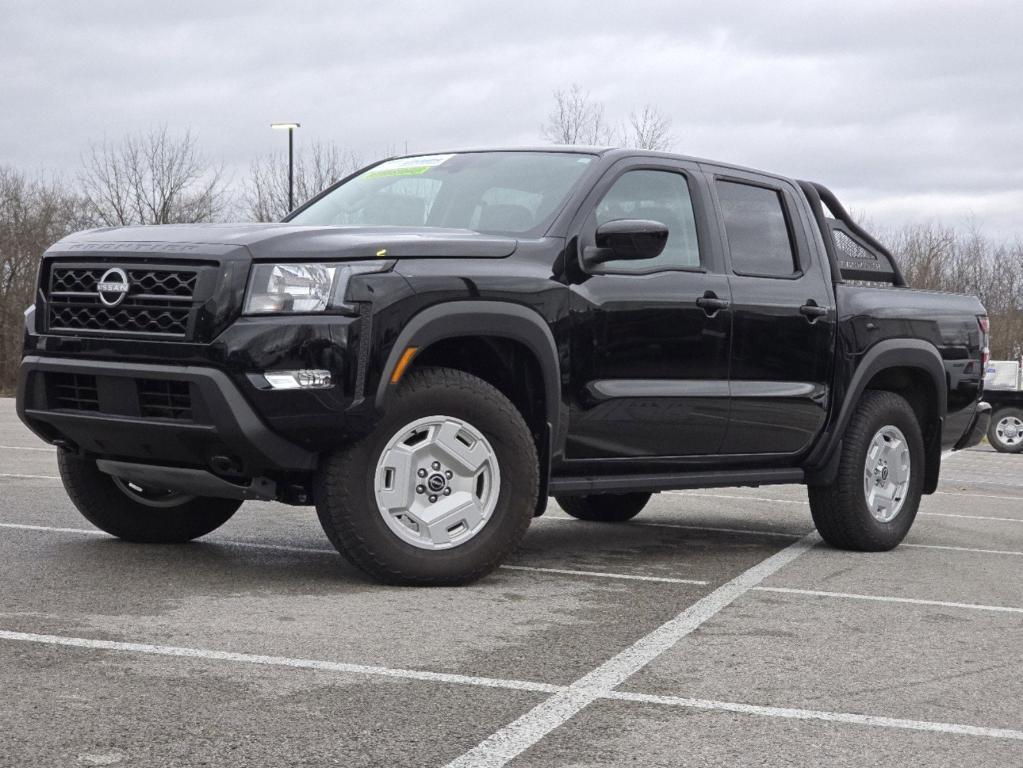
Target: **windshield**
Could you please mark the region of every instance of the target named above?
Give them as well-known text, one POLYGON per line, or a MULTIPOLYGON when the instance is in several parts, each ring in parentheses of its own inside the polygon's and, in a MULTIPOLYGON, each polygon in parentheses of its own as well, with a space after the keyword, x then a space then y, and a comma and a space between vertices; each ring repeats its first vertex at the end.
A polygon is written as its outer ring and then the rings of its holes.
POLYGON ((516 151, 451 154, 409 157, 386 161, 349 180, 289 219, 289 223, 309 225, 392 226, 463 228, 491 234, 538 235, 543 233, 575 184, 594 159, 592 155, 550 152, 520 152, 516 151))

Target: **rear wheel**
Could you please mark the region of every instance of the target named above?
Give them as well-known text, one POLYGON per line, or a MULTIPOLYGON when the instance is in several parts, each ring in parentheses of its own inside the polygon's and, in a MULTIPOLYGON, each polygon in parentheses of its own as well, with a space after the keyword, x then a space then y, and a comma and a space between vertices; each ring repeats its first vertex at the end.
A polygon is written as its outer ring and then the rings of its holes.
POLYGON ((924 451, 920 427, 913 409, 903 397, 887 391, 867 391, 863 396, 844 435, 838 474, 833 484, 808 488, 812 516, 818 531, 826 542, 837 548, 862 551, 885 551, 896 547, 908 533, 917 513, 923 485, 924 451))
POLYGON ((1023 409, 1015 408, 1001 408, 993 416, 988 431, 988 441, 997 451, 1005 453, 1018 453, 1023 452, 1023 409))
POLYGON ((156 488, 147 488, 101 472, 94 460, 61 450, 58 454, 58 466, 64 486, 71 500, 86 519, 97 527, 123 540, 142 543, 182 543, 202 536, 225 524, 243 503, 238 500, 198 497, 156 488))
POLYGON ((324 459, 313 486, 318 517, 329 539, 344 556, 372 576, 388 583, 418 585, 450 585, 471 582, 494 570, 523 538, 534 513, 538 488, 538 460, 531 432, 516 407, 497 388, 465 372, 442 368, 426 368, 407 375, 378 427, 365 439, 324 459))
POLYGON ((557 502, 565 512, 576 518, 588 521, 605 522, 622 522, 632 519, 645 507, 652 495, 651 493, 626 493, 622 494, 606 494, 579 496, 556 497, 557 502))

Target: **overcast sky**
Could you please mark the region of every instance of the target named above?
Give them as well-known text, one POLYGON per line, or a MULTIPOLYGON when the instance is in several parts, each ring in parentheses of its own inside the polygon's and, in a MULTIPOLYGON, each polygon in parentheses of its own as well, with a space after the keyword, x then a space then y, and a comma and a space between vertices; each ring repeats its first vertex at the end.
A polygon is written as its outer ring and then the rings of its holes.
POLYGON ((630 110, 652 102, 673 120, 674 150, 825 182, 856 211, 883 225, 910 220, 973 221, 994 237, 1023 237, 1023 4, 1008 1, 768 2, 687 2, 683 0, 608 2, 388 2, 217 0, 175 0, 166 3, 59 0, 0 0, 0 164, 73 176, 88 143, 166 124, 172 132, 197 131, 205 154, 223 162, 240 182, 252 157, 283 147, 284 136, 267 128, 275 120, 299 120, 298 143, 330 140, 355 150, 365 161, 393 152, 537 143, 556 89, 576 83, 606 105, 609 118, 625 121, 630 110))

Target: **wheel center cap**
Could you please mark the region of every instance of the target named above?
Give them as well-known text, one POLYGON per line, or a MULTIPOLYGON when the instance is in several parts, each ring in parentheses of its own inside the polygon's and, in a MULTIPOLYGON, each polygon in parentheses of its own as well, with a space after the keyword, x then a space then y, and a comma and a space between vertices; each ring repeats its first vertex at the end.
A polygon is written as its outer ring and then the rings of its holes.
POLYGON ((1017 435, 1017 428, 1013 425, 1009 425, 1004 429, 1004 433, 1007 438, 1015 438, 1017 435))
POLYGON ((882 468, 881 475, 881 482, 886 483, 889 475, 889 470, 887 466, 882 468))
POLYGON ((446 485, 446 479, 442 474, 436 473, 428 477, 427 484, 428 489, 435 493, 442 491, 446 485))

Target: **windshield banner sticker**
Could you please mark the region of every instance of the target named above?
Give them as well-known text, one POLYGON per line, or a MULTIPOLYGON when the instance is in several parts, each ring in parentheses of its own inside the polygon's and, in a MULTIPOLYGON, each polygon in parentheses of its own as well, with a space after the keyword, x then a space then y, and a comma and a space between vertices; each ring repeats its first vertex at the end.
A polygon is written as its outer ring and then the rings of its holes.
POLYGON ((454 155, 451 154, 434 155, 403 158, 387 161, 377 166, 366 173, 362 178, 372 178, 396 176, 408 176, 419 175, 443 163, 454 155))

